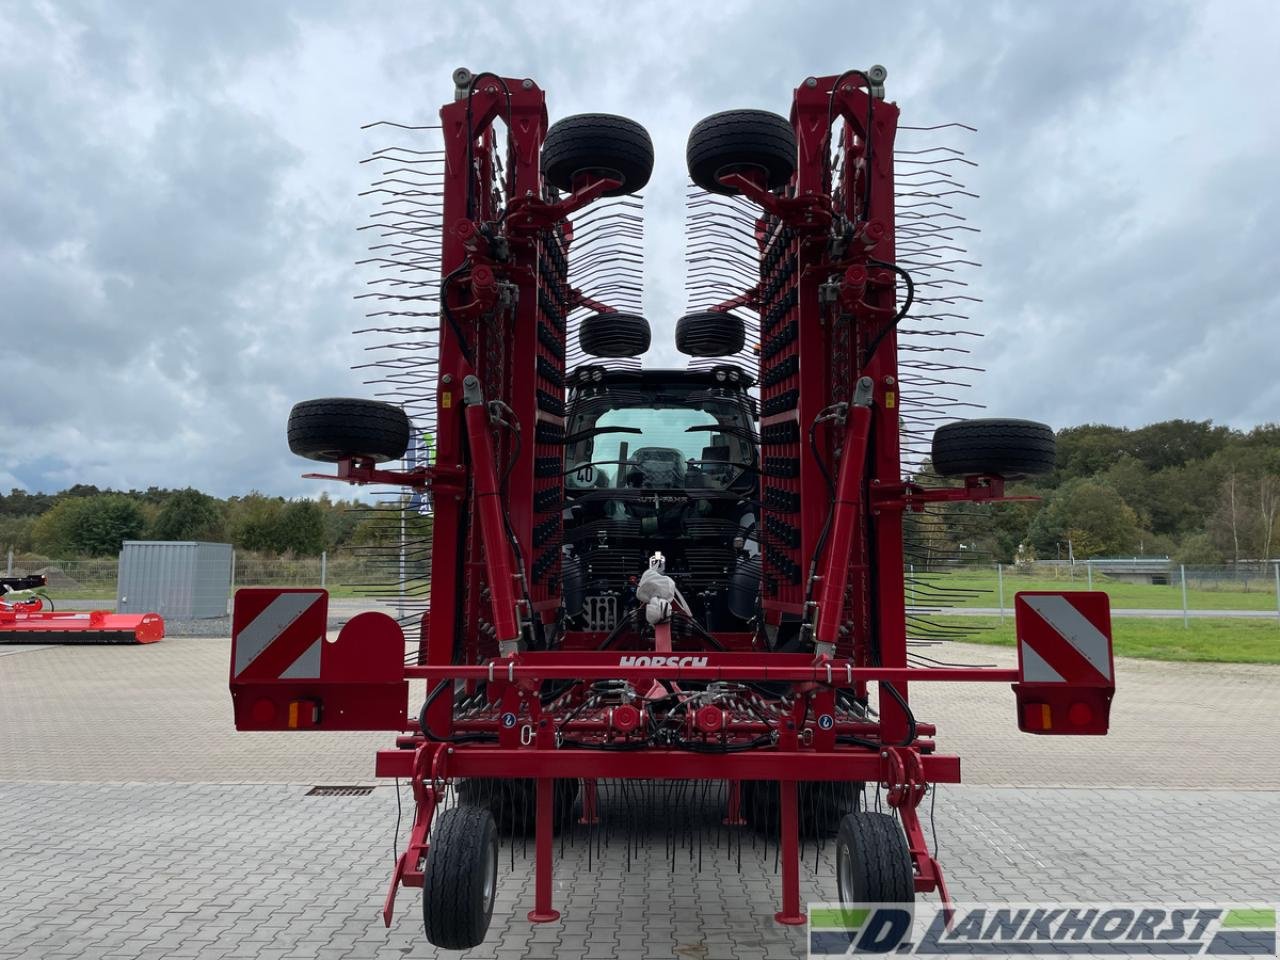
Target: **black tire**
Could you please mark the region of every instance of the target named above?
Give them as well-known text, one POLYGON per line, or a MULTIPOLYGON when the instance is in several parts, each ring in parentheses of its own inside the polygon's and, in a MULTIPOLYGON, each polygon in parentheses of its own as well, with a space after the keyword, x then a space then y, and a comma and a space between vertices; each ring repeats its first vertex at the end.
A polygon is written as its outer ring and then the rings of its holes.
POLYGON ((677 349, 688 356, 699 357, 727 357, 739 353, 745 345, 745 324, 741 318, 730 313, 713 311, 699 311, 684 315, 677 321, 675 335, 677 349))
POLYGON ((479 806, 461 805, 438 813, 432 829, 424 870, 423 911, 426 939, 439 948, 457 950, 473 948, 483 942, 490 924, 496 892, 498 843, 496 826, 489 811, 479 806))
POLYGON ((541 167, 544 177, 561 192, 572 192, 575 178, 580 175, 599 174, 622 180, 622 187, 606 192, 603 196, 617 196, 635 193, 646 185, 652 173, 654 154, 651 138, 644 127, 629 118, 606 114, 579 114, 562 119, 549 128, 541 151, 541 167))
POLYGON ((290 411, 287 430, 289 448, 295 454, 315 461, 332 462, 359 457, 385 462, 402 458, 410 440, 410 421, 403 409, 390 403, 361 399, 339 398, 326 398, 299 402, 290 411))
POLYGON ((779 819, 779 788, 777 782, 761 781, 742 781, 740 787, 740 812, 748 826, 760 833, 769 834, 777 834, 779 819))
POLYGON ((980 419, 956 422, 939 427, 934 434, 932 444, 932 463, 934 471, 941 476, 963 476, 987 474, 1010 478, 1048 474, 1054 470, 1056 444, 1054 432, 1048 425, 1032 421, 1012 419, 980 419))
MULTIPOLYGON (((808 838, 829 837, 835 835, 843 817, 859 809, 864 785, 859 782, 829 781, 801 781, 798 785, 798 821, 800 836, 808 838)), ((740 805, 743 817, 753 829, 770 836, 778 834, 780 822, 780 784, 776 781, 744 781, 741 786, 740 805)))
POLYGON ((844 903, 913 903, 915 898, 912 860, 904 833, 896 820, 889 814, 859 811, 845 816, 840 824, 837 836, 837 879, 839 902, 844 903))
MULTIPOLYGON (((532 779, 471 778, 458 782, 458 794, 461 802, 486 809, 491 813, 501 835, 532 836, 536 828, 536 781, 532 779)), ((557 835, 572 824, 576 818, 576 805, 580 781, 572 778, 557 778, 554 782, 552 808, 553 833, 557 835)))
POLYGON ((643 316, 627 313, 601 313, 587 317, 581 321, 578 331, 579 346, 584 353, 600 358, 623 358, 639 356, 648 350, 651 342, 650 324, 643 316))
POLYGON ((734 195, 740 191, 720 183, 717 177, 731 172, 764 171, 767 187, 772 190, 784 186, 794 173, 797 159, 797 146, 794 131, 788 120, 768 111, 742 109, 714 114, 698 122, 690 132, 686 152, 689 175, 696 185, 711 193, 734 195))
POLYGON ((860 782, 826 781, 812 781, 800 783, 799 797, 802 833, 811 837, 828 837, 835 836, 844 817, 859 810, 861 806, 864 784, 860 782))

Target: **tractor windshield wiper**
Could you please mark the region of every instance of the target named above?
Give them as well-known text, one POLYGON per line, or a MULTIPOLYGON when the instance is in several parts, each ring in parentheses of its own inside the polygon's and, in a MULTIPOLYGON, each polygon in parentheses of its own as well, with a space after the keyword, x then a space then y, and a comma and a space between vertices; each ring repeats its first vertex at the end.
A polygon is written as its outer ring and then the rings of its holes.
POLYGON ((581 440, 588 439, 604 434, 615 434, 619 433, 634 434, 643 434, 643 429, 632 427, 594 427, 566 437, 563 442, 567 445, 581 440))

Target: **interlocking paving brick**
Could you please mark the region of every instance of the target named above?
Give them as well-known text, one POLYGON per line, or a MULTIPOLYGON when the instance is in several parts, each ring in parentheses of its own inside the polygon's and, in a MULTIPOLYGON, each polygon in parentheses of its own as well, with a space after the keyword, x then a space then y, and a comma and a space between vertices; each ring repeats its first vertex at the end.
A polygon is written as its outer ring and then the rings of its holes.
MULTIPOLYGON (((230 640, 177 638, 146 646, 42 648, 0 660, 0 780, 130 782, 372 784, 374 751, 391 743, 386 734, 238 733, 233 729, 227 680, 230 640)), ((1034 737, 1017 731, 1013 696, 1004 684, 916 684, 911 692, 919 717, 939 724, 939 750, 962 756, 965 783, 995 785, 1280 789, 1280 667, 1236 664, 1165 663, 1124 659, 1117 661, 1117 691, 1109 737, 1034 737), (1249 742, 1251 760, 1244 764, 1224 743, 1249 742)), ((953 663, 1014 664, 1016 654, 1009 648, 951 644, 929 655, 953 663)))
MULTIPOLYGON (((226 640, 174 640, 146 647, 44 648, 0 660, 0 960, 75 958, 371 958, 433 955, 421 936, 420 893, 403 889, 393 928, 384 930, 379 913, 392 864, 397 790, 384 784, 367 797, 306 798, 310 784, 372 782, 372 751, 389 743, 389 735, 236 734, 230 725, 226 640)), ((1113 733, 1107 739, 1035 738, 1016 733, 1011 695, 1004 686, 916 686, 919 714, 940 724, 940 749, 964 756, 966 783, 937 792, 938 844, 954 895, 963 899, 1280 899, 1274 866, 1280 853, 1278 832, 1259 828, 1280 817, 1280 669, 1121 661, 1113 733), (1230 744, 1248 742, 1248 763, 1230 744)), ((472 957, 793 957, 803 950, 803 931, 773 923, 778 888, 773 848, 750 834, 720 830, 704 838, 701 873, 686 846, 672 851, 670 831, 651 822, 628 867, 621 836, 592 848, 577 834, 568 838, 557 864, 555 899, 562 921, 532 927, 525 918, 533 894, 532 843, 518 843, 503 851, 499 892, 489 939, 472 957)), ((810 901, 833 897, 832 848, 805 847, 801 897, 810 901)), ((1008 664, 1010 650, 955 645, 947 660, 1008 664)), ((407 794, 400 838, 408 831, 407 794)))
MULTIPOLYGON (((424 955, 417 891, 402 891, 395 925, 384 931, 379 913, 390 869, 390 836, 396 816, 393 789, 379 788, 369 797, 329 799, 318 805, 299 786, 124 784, 78 790, 59 783, 0 783, 0 822, 20 827, 0 835, 0 902, 8 905, 0 931, 0 957, 108 956, 235 957, 282 960, 294 956, 349 958, 424 955)), ((938 838, 954 894, 961 899, 1238 898, 1274 900, 1280 896, 1272 866, 1280 855, 1280 836, 1252 828, 1280 818, 1280 794, 1258 791, 1021 789, 960 786, 940 792, 937 803, 938 838)), ((503 857, 504 875, 489 941, 471 957, 639 957, 794 956, 802 949, 803 931, 774 924, 777 890, 772 851, 763 844, 744 846, 742 875, 733 862, 707 855, 702 875, 671 867, 659 833, 642 844, 616 898, 596 898, 596 873, 586 867, 585 842, 569 842, 557 866, 559 923, 531 926, 525 919, 532 893, 531 851, 503 857)), ((814 872, 811 846, 802 873, 802 897, 815 901, 833 896, 831 845, 825 846, 814 872)), ((603 863, 614 868, 622 853, 614 848, 603 863)))

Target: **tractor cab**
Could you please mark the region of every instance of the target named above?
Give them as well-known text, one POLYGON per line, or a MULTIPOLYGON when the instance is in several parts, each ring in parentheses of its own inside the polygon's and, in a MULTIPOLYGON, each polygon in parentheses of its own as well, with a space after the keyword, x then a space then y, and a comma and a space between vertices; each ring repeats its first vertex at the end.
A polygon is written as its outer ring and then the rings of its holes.
POLYGON ((754 381, 741 368, 726 364, 706 370, 611 370, 599 365, 583 365, 570 376, 566 423, 564 572, 566 615, 582 629, 613 630, 620 612, 630 608, 638 575, 656 551, 666 558, 666 573, 675 579, 695 618, 704 629, 741 630, 754 613, 759 578, 757 537, 759 456, 756 441, 756 403, 749 390, 754 381))

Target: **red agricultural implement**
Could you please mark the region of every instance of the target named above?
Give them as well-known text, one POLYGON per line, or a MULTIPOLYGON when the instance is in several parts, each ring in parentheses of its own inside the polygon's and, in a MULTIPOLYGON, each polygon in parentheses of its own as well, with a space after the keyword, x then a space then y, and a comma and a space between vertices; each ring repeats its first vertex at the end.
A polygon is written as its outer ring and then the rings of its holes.
POLYGON ((387 923, 399 886, 422 887, 427 938, 439 947, 466 948, 483 940, 493 908, 499 828, 535 836, 534 922, 553 921, 553 835, 603 816, 602 782, 715 783, 731 829, 759 830, 779 843, 780 923, 803 923, 799 878, 801 836, 835 835, 837 893, 843 902, 902 902, 947 889, 920 822, 919 806, 935 785, 960 782, 960 759, 937 750, 934 726, 916 718, 909 692, 917 682, 1012 684, 1020 729, 1039 734, 1105 734, 1114 684, 1105 594, 1019 594, 1017 669, 943 666, 908 652, 920 632, 904 595, 904 523, 938 508, 1003 500, 1006 480, 1053 469, 1053 432, 1039 423, 972 419, 929 428, 935 482, 903 469, 907 380, 941 389, 947 367, 900 360, 902 323, 931 298, 916 266, 928 228, 904 225, 895 200, 930 193, 916 182, 894 188, 899 108, 884 98, 882 67, 805 80, 795 91, 790 118, 744 109, 707 117, 692 130, 687 147, 695 236, 730 238, 698 247, 690 263, 713 266, 698 304, 676 324, 676 347, 694 359, 687 370, 640 369, 651 336, 630 280, 636 239, 634 195, 648 182, 654 153, 647 132, 625 117, 580 114, 549 126, 543 92, 530 80, 458 71, 456 99, 441 109, 442 151, 382 148, 370 159, 379 164, 375 298, 383 332, 402 337, 375 366, 399 403, 334 399, 298 403, 288 422, 292 451, 337 466, 337 480, 408 489, 431 522, 411 543, 409 562, 430 560, 419 580, 400 557, 396 582, 424 612, 401 619, 365 612, 328 639, 324 591, 245 589, 236 594, 230 686, 239 730, 389 730, 400 737, 377 757, 377 775, 411 782, 416 812, 386 900, 387 923), (432 432, 433 455, 391 469, 420 430, 432 432), (868 784, 886 798, 890 813, 863 809, 868 784), (426 682, 422 702, 409 702, 411 682, 426 682))
POLYGON ((127 644, 155 642, 164 638, 164 622, 158 614, 117 614, 105 611, 53 611, 47 597, 34 593, 22 599, 4 597, 9 594, 36 590, 47 586, 47 579, 42 574, 23 577, 0 577, 0 644, 127 644))

